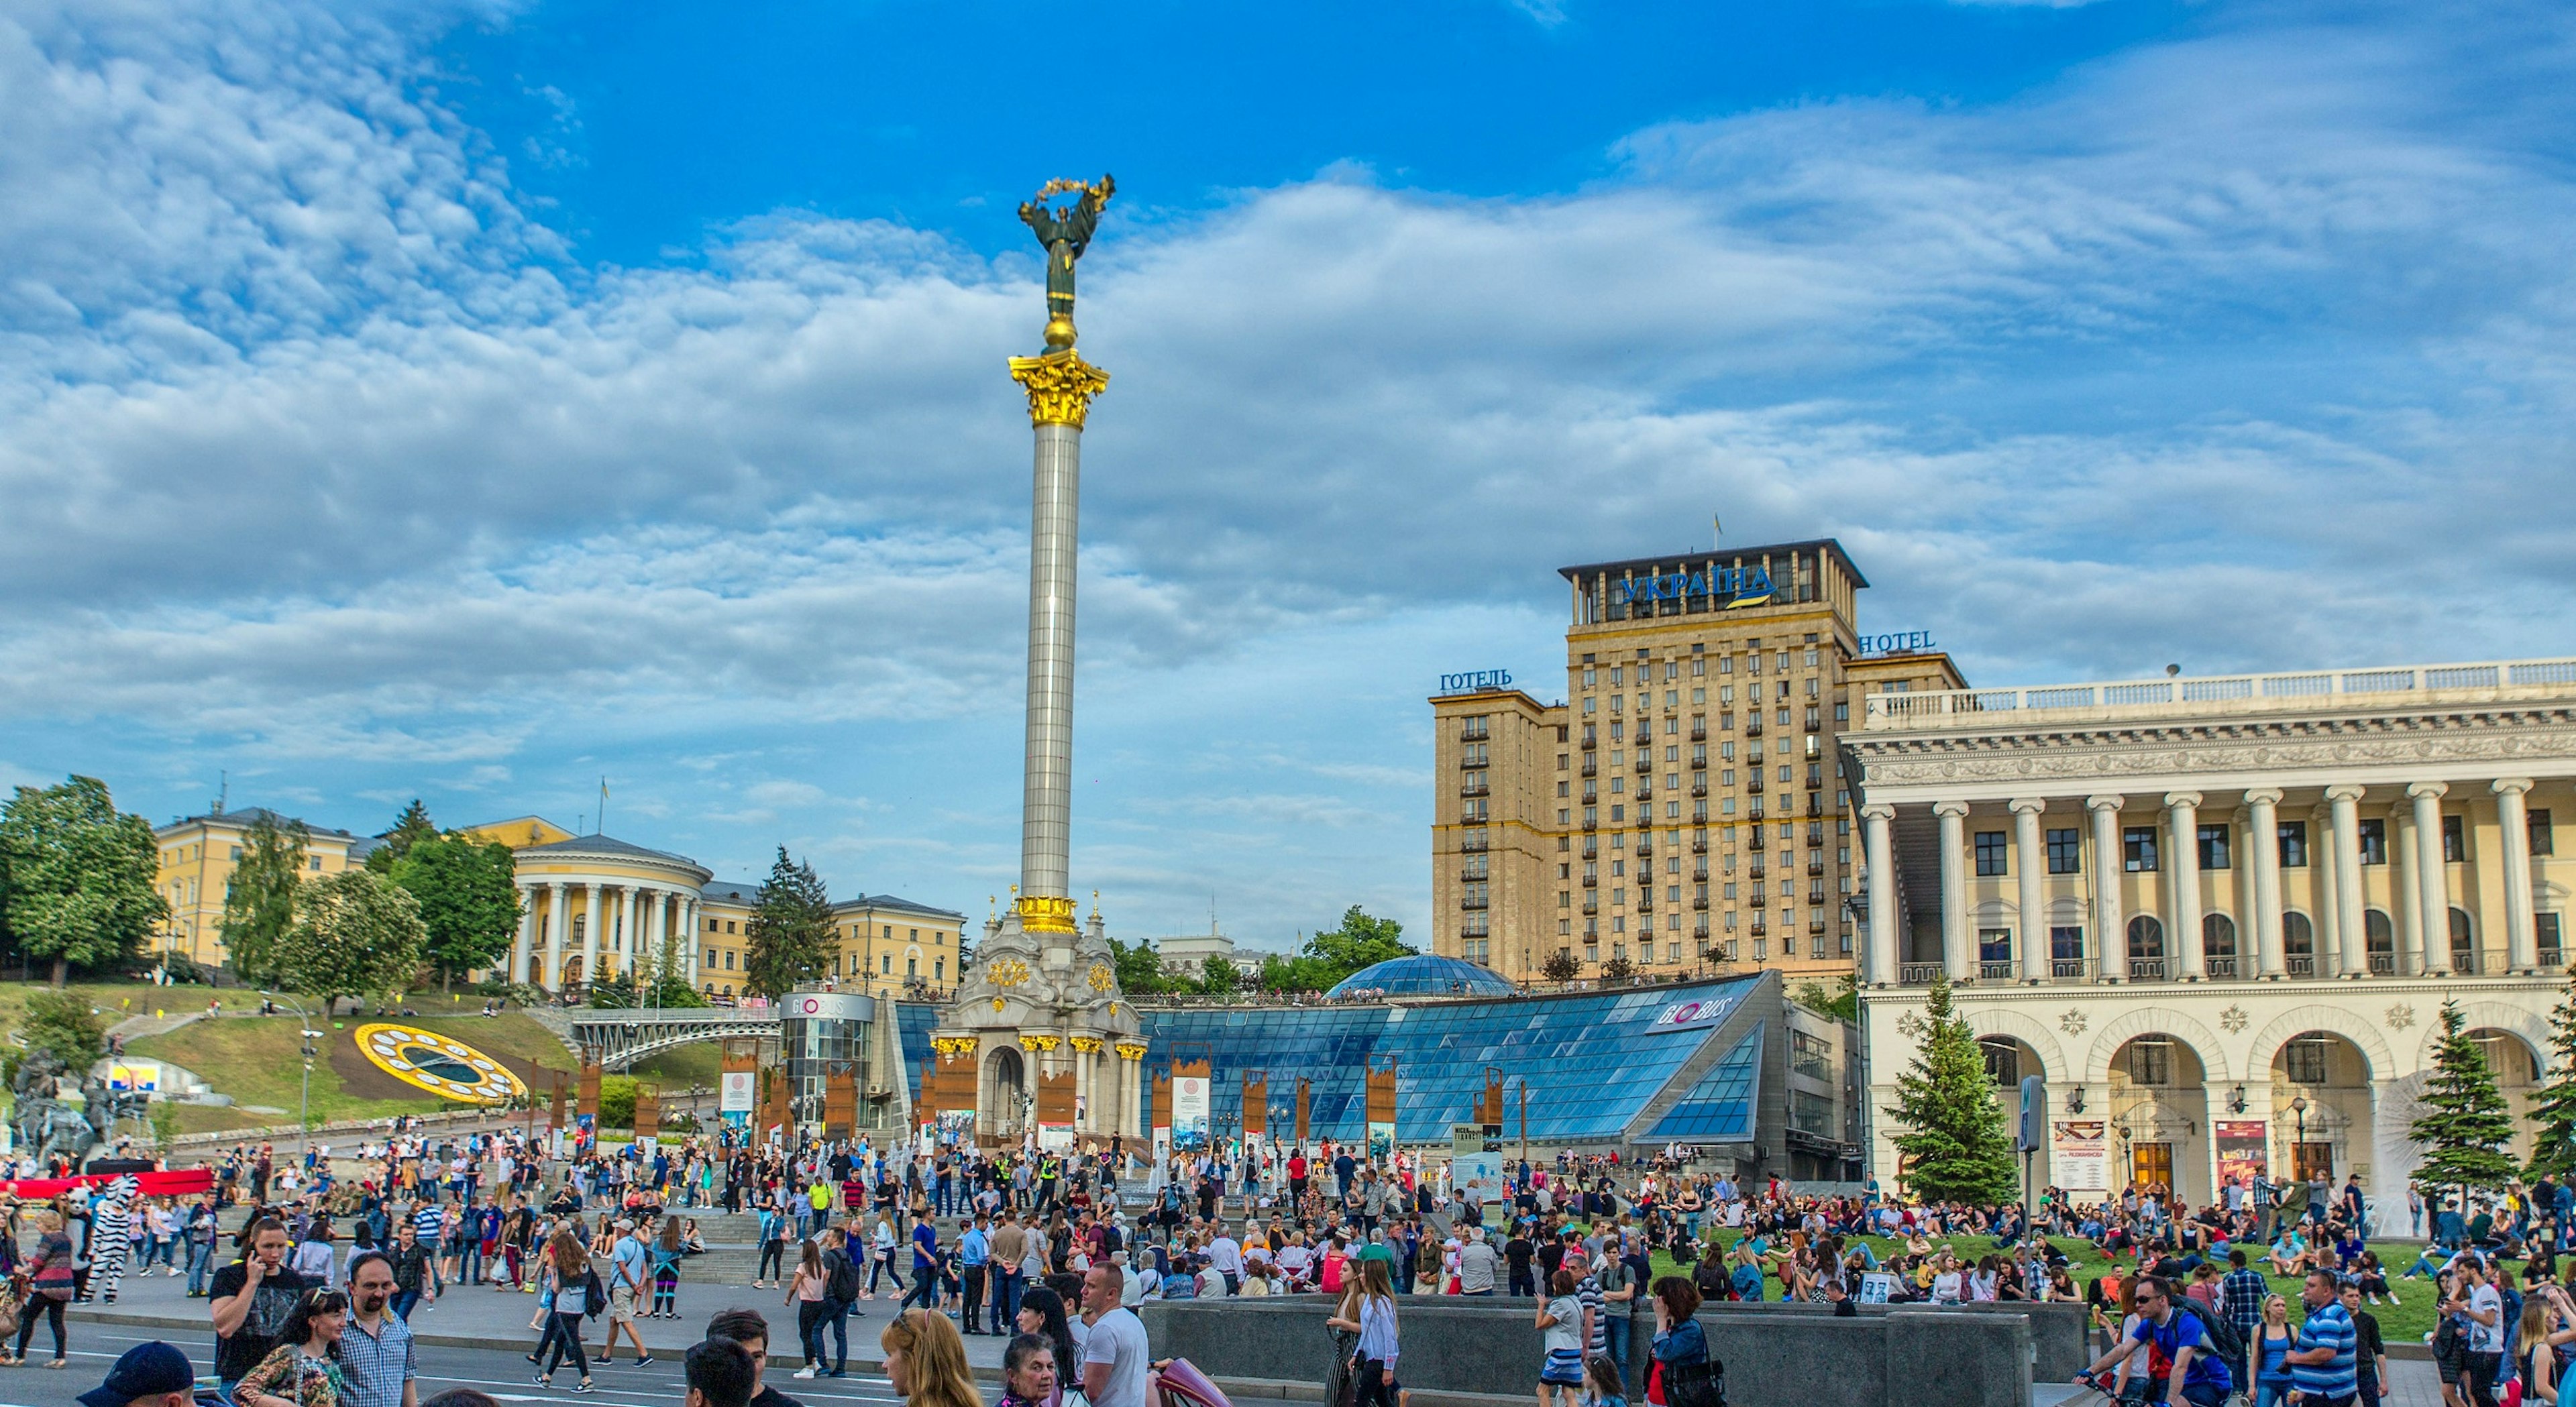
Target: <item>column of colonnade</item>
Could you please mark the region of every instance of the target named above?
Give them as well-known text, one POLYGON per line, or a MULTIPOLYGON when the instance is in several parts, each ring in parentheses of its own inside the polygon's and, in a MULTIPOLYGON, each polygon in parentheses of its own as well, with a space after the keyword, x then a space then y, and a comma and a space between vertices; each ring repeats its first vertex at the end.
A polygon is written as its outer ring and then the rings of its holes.
MULTIPOLYGON (((2398 787, 2336 782, 2322 787, 2323 802, 2308 811, 2315 890, 2307 971, 2295 972, 2286 945, 2279 840, 2283 791, 2269 785, 2247 788, 2231 812, 2231 864, 2242 868, 2236 922, 2236 978, 2359 977, 2371 972, 2361 846, 2364 821, 2380 820, 2392 885, 2392 968, 2396 975, 2448 975, 2453 969, 2450 912, 2458 900, 2445 852, 2442 799, 2469 787, 2425 780, 2398 787)), ((2087 795, 2079 803, 2090 819, 2090 949, 2100 980, 2201 980, 2210 975, 2198 834, 2205 793, 2178 789, 2156 797, 2161 813, 2158 897, 2165 937, 2160 962, 2131 952, 2119 878, 2125 871, 2122 817, 2129 798, 2116 794, 2087 795)), ((2540 964, 2526 796, 2535 782, 2518 776, 2489 782, 2501 852, 2505 972, 2531 972, 2540 964)), ((2016 978, 2035 983, 2055 973, 2049 937, 2043 816, 2075 798, 2016 797, 2007 801, 2016 878, 2016 978)), ((1970 802, 1937 799, 1928 805, 1938 832, 1938 888, 1942 969, 1954 983, 1980 977, 1967 839, 1970 802)), ((1871 985, 1895 985, 1905 961, 1893 858, 1897 803, 1879 801, 1860 806, 1868 909, 1862 976, 1871 985)), ((2474 951, 2482 955, 2494 945, 2482 932, 2474 951)))
POLYGON ((585 981, 600 979, 603 950, 614 971, 647 979, 655 972, 663 946, 671 944, 675 964, 695 987, 701 958, 699 896, 685 890, 652 885, 573 881, 527 880, 516 883, 522 911, 508 961, 509 980, 560 991, 570 954, 574 891, 581 891, 582 936, 580 948, 585 981), (600 938, 604 920, 619 937, 604 945, 600 938))

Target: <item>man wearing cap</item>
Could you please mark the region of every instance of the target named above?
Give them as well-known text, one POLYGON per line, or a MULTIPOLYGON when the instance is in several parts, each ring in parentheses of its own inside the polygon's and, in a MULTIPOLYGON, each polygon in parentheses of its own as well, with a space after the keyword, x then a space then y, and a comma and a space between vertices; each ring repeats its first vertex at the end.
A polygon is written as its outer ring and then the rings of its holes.
POLYGON ((78 1395, 83 1407, 193 1407, 194 1369, 184 1352, 166 1342, 152 1341, 133 1346, 118 1358, 100 1387, 78 1395))
POLYGON ((614 1223, 619 1234, 614 1246, 608 1276, 610 1325, 600 1361, 610 1363, 621 1327, 635 1347, 637 1367, 646 1366, 653 1361, 642 1341, 635 1320, 635 1306, 645 1292, 648 1253, 632 1218, 621 1217, 614 1223))
POLYGON ((366 1251, 353 1258, 346 1274, 352 1312, 338 1349, 349 1385, 343 1396, 344 1407, 417 1407, 416 1354, 413 1336, 404 1319, 387 1311, 396 1293, 393 1269, 383 1252, 366 1251))

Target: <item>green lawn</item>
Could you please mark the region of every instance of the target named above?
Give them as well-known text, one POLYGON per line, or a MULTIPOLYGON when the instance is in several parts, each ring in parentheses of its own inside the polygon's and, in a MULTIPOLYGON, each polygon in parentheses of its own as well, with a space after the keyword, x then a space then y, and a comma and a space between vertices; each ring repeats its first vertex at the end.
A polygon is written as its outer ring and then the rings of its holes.
MULTIPOLYGON (((2363 1307, 2377 1317, 2387 1343, 2420 1343, 2434 1327, 2434 1287, 2429 1277, 2404 1282, 2396 1279, 2414 1260, 2423 1242, 2372 1242, 2372 1246, 2389 1269, 2392 1285, 2403 1304, 2363 1307)), ((2051 1242, 2070 1257, 2070 1270, 2079 1289, 2103 1273, 2109 1264, 2082 1238, 2056 1237, 2051 1242)), ((1992 1240, 1971 1234, 1934 1243, 1948 1246, 1970 1264, 1995 1250, 1992 1240)), ((2292 1304, 2294 1323, 2299 1317, 2299 1282, 2296 1278, 2266 1276, 2269 1281, 2292 1304)), ((1901 1250, 1901 1243, 1875 1236, 1863 1238, 1882 1260, 1901 1250)), ((1675 1263, 1659 1250, 1651 1260, 1657 1276, 1679 1272, 1675 1263)), ((1769 1282, 1766 1292, 1775 1298, 1780 1290, 1776 1277, 1769 1282)), ((2506 1262, 2518 1283, 2522 1262, 2506 1262)), ((1729 1232, 1722 1239, 1730 1248, 1737 1236, 1729 1232)), ((2134 1260, 2124 1263, 2124 1269, 2135 1271, 2134 1260)))
MULTIPOLYGON (((129 1048, 134 1055, 168 1061, 186 1068, 240 1105, 266 1106, 289 1111, 283 1122, 293 1122, 303 1073, 299 1050, 299 1018, 230 1017, 193 1023, 168 1034, 133 1042, 129 1048)), ((411 1000, 421 1026, 453 1036, 494 1054, 518 1057, 551 1068, 570 1069, 575 1063, 558 1040, 523 1014, 514 1012, 488 1019, 479 1016, 479 998, 449 1003, 428 995, 411 1000), (461 1007, 463 1015, 432 1015, 461 1007)), ((316 1057, 311 1073, 310 1107, 318 1121, 374 1118, 435 1108, 442 1102, 430 1098, 364 1099, 346 1093, 327 1056, 316 1057)), ((343 1017, 333 1024, 331 1040, 344 1041, 370 1018, 343 1017)))
POLYGON ((633 1073, 649 1081, 657 1081, 667 1095, 685 1093, 693 1083, 712 1089, 718 1086, 722 1055, 719 1041, 707 1040, 654 1055, 636 1063, 633 1073))

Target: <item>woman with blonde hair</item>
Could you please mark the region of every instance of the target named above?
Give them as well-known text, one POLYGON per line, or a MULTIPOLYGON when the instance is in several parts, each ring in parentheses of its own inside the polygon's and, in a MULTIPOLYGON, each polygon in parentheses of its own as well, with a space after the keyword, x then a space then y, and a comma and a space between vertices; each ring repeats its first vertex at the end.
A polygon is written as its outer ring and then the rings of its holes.
POLYGON ((2261 1308, 2261 1319, 2249 1347, 2255 1390, 2254 1407, 2270 1407, 2276 1403, 2286 1403, 2295 1387, 2295 1376, 2285 1356, 2297 1347, 2297 1335, 2288 1323, 2289 1313, 2286 1298, 2278 1293, 2266 1297, 2261 1308))
POLYGON ((882 1332, 880 1342, 884 1355, 884 1370, 896 1393, 910 1407, 984 1407, 970 1371, 959 1331, 945 1316, 930 1310, 908 1309, 898 1314, 882 1332))

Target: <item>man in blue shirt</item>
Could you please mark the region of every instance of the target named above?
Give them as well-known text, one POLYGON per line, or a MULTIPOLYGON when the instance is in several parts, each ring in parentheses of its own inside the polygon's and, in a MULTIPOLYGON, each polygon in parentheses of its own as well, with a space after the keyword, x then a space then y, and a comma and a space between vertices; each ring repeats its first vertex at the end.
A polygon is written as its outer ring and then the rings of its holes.
POLYGON ((2301 1292, 2306 1315, 2293 1348, 2283 1361, 2292 1366, 2295 1387, 2305 1407, 2350 1407, 2357 1395, 2357 1327, 2342 1304, 2334 1272, 2314 1269, 2307 1276, 2301 1292))
POLYGON ((987 1217, 979 1211, 960 1239, 960 1257, 963 1285, 963 1324, 965 1334, 981 1334, 980 1319, 989 1255, 989 1241, 986 1230, 987 1217))
POLYGON ((916 1221, 912 1231, 914 1283, 907 1292, 898 1311, 909 1308, 917 1296, 925 1309, 936 1312, 938 1308, 937 1269, 939 1240, 936 1226, 931 1218, 925 1217, 916 1221))
POLYGON ((2096 1376, 2150 1344, 2169 1361, 2169 1376, 2151 1382, 2146 1397, 2151 1404, 2159 1399, 2170 1407, 2189 1403, 2196 1407, 2222 1407, 2232 1390, 2233 1378, 2225 1362, 2208 1349, 2199 1317, 2176 1306, 2173 1288, 2163 1277, 2150 1275, 2138 1277, 2135 1304, 2139 1319, 2129 1336, 2075 1377, 2078 1384, 2092 1387, 2096 1376))

